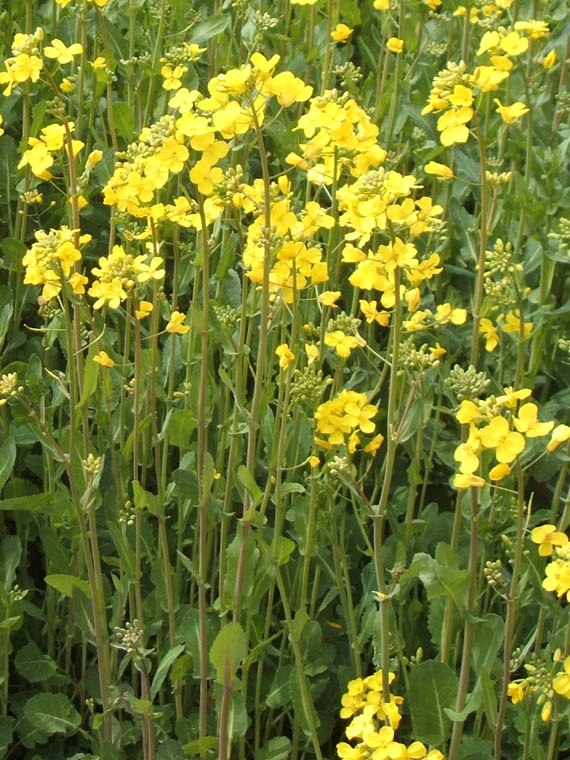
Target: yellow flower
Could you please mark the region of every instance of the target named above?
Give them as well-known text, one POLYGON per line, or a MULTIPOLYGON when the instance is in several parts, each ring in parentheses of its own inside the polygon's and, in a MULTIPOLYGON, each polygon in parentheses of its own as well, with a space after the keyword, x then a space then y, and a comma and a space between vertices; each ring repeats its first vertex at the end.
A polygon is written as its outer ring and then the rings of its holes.
POLYGON ((438 163, 433 161, 431 161, 424 166, 424 171, 428 174, 433 175, 444 180, 451 179, 455 176, 451 168, 443 164, 438 163))
POLYGON ((384 440, 384 436, 381 434, 377 434, 364 448, 364 452, 374 456, 377 452, 381 446, 384 440))
POLYGON ((295 355, 291 351, 286 343, 282 343, 275 349, 275 353, 279 358, 279 365, 282 370, 286 370, 291 362, 295 359, 295 355))
POLYGON ((487 426, 483 428, 479 431, 482 444, 486 448, 494 448, 498 462, 508 464, 512 462, 525 448, 525 439, 519 432, 510 432, 509 423, 504 417, 500 416, 492 419, 487 426))
POLYGON ((547 446, 547 451, 551 452, 555 450, 562 442, 567 441, 570 437, 570 427, 561 423, 560 425, 556 426, 552 432, 551 439, 547 446))
POLYGON ((531 394, 531 390, 527 388, 523 388, 515 391, 512 387, 504 387, 504 395, 496 396, 496 402, 509 408, 513 409, 517 406, 517 402, 530 396, 531 394))
POLYGON ((97 354, 93 356, 93 361, 97 363, 106 368, 111 368, 115 366, 115 363, 109 356, 106 352, 102 350, 97 354))
POLYGON ((388 49, 392 52, 396 54, 401 54, 404 49, 404 41, 401 39, 395 37, 391 37, 388 41, 386 45, 388 49))
POLYGON ((508 695, 512 700, 513 704, 517 704, 521 702, 524 698, 528 690, 528 683, 525 679, 520 681, 513 681, 508 684, 508 695))
POLYGON ((190 326, 183 324, 186 318, 185 314, 175 310, 171 313, 170 319, 165 329, 167 333, 184 335, 190 330, 190 326))
POLYGON ((485 480, 482 478, 473 474, 467 474, 459 473, 455 475, 453 483, 454 487, 460 489, 464 489, 472 487, 476 487, 479 488, 485 486, 485 480))
POLYGON ((69 280, 73 293, 79 295, 85 293, 85 286, 88 282, 88 278, 78 272, 76 272, 70 275, 69 280))
POLYGON ((495 466, 490 470, 489 475, 490 480, 497 481, 503 480, 506 477, 511 473, 511 469, 509 465, 504 463, 500 463, 495 466))
POLYGON ((390 10, 390 0, 374 0, 373 7, 377 10, 386 11, 390 10))
POLYGON ((552 686, 555 691, 566 699, 570 699, 570 657, 566 657, 564 661, 564 672, 555 677, 552 682, 552 686))
POLYGON ((542 65, 545 70, 552 68, 556 64, 557 60, 557 54, 554 48, 549 51, 549 52, 542 61, 542 65))
MULTIPOLYGON (((518 315, 513 312, 511 312, 506 315, 506 324, 502 328, 503 332, 508 333, 521 333, 521 321, 518 315)), ((522 325, 523 329, 522 332, 524 338, 528 337, 532 331, 534 325, 530 322, 526 322, 522 325)))
POLYGON ((94 70, 107 68, 106 67, 106 61, 104 57, 100 56, 97 56, 91 63, 91 65, 94 70))
POLYGON ((510 124, 514 122, 530 111, 529 108, 522 102, 518 101, 509 106, 503 106, 498 98, 495 98, 494 101, 497 105, 497 111, 501 116, 505 123, 510 124))
POLYGON ((334 308, 338 307, 337 306, 336 302, 341 295, 341 291, 325 291, 319 295, 318 300, 322 305, 334 308))
POLYGON ((481 442, 477 430, 472 425, 469 435, 468 440, 457 447, 454 453, 454 459, 460 463, 460 472, 463 474, 470 474, 479 468, 479 458, 478 456, 481 451, 481 442))
POLYGON ((508 55, 516 56, 520 55, 528 50, 528 39, 521 37, 515 30, 502 38, 500 45, 501 49, 508 55))
POLYGON ((342 330, 337 330, 325 334, 325 344, 330 347, 333 347, 338 355, 343 358, 349 358, 351 351, 359 345, 359 341, 355 337, 347 335, 342 330))
POLYGON ((470 121, 473 116, 473 108, 463 106, 451 108, 438 118, 437 128, 441 133, 440 137, 442 145, 449 146, 458 143, 464 143, 468 140, 469 134, 469 130, 466 124, 470 121))
POLYGON ((74 43, 68 47, 63 42, 56 37, 52 42, 51 46, 44 47, 43 53, 48 58, 57 60, 61 64, 66 64, 72 62, 74 56, 79 55, 83 53, 83 49, 82 45, 78 43, 74 43))
POLYGON ((85 168, 86 171, 91 171, 101 160, 103 156, 103 152, 97 149, 92 151, 86 159, 85 168))
POLYGON ((377 301, 375 300, 370 301, 360 300, 359 302, 360 308, 368 324, 370 324, 375 321, 382 326, 389 326, 391 316, 388 311, 378 311, 377 306, 377 301))
POLYGON ((341 24, 337 24, 336 28, 332 31, 330 36, 337 42, 342 43, 346 42, 349 38, 353 32, 353 29, 344 24, 340 23, 341 24))
POLYGON ((539 39, 549 34, 549 29, 548 25, 545 21, 532 19, 527 21, 519 21, 515 22, 514 27, 515 31, 526 33, 530 39, 539 39))
POLYGON ((311 468, 313 469, 319 466, 320 462, 320 460, 318 456, 313 456, 309 457, 308 462, 311 468))
POLYGON ((308 360, 308 365, 310 365, 318 358, 319 354, 319 350, 316 345, 312 344, 305 343, 305 350, 308 360))
POLYGON ((542 422, 538 422, 538 408, 536 404, 532 403, 527 403, 520 407, 518 417, 513 418, 514 425, 519 432, 524 434, 529 438, 547 435, 551 431, 554 426, 554 421, 542 422))
POLYGON ((568 543, 568 538, 566 534, 556 530, 556 526, 551 524, 545 524, 534 528, 531 533, 531 541, 539 545, 539 556, 551 556, 555 546, 563 546, 568 543))
POLYGON ((141 320, 149 316, 153 309, 153 303, 143 300, 139 302, 139 308, 135 312, 135 316, 137 320, 141 320))
POLYGON ((480 323, 480 333, 485 336, 486 340, 485 347, 487 351, 493 351, 498 346, 499 342, 498 332, 490 319, 485 318, 481 318, 480 323))
POLYGON ((469 400, 462 400, 460 408, 456 414, 456 419, 462 424, 476 423, 481 421, 482 418, 478 406, 473 402, 469 400))

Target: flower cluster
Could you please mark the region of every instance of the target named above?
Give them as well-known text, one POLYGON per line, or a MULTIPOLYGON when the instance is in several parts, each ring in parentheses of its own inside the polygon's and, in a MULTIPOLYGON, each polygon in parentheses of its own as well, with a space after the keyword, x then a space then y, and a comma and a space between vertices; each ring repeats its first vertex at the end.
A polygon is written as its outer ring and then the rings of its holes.
POLYGON ((79 294, 83 293, 88 278, 73 270, 75 265, 81 258, 81 248, 92 239, 90 234, 79 235, 79 231, 63 226, 59 230, 52 229, 48 232, 40 230, 35 233, 36 240, 26 252, 22 260, 26 273, 24 279, 24 284, 43 286, 42 297, 45 301, 49 301, 59 293, 64 279, 68 281, 74 293, 79 294))
MULTIPOLYGON (((72 121, 64 125, 55 123, 42 128, 39 138, 28 137, 28 147, 24 152, 18 165, 19 169, 29 166, 33 174, 40 179, 46 181, 51 179, 52 175, 49 170, 55 162, 55 155, 60 153, 68 142, 68 138, 76 127, 72 121)), ((71 149, 74 159, 84 146, 84 142, 74 139, 70 139, 71 149)))
POLYGON ((92 274, 96 277, 87 293, 95 299, 94 308, 98 309, 107 304, 112 308, 118 308, 121 302, 125 300, 136 284, 156 280, 161 280, 165 277, 164 262, 161 257, 152 255, 150 261, 146 264, 147 256, 143 254, 138 256, 126 253, 122 246, 116 244, 108 257, 100 257, 99 266, 92 269, 92 274))
POLYGON ((387 152, 378 145, 379 130, 364 109, 347 93, 340 94, 337 90, 327 90, 323 94, 312 99, 308 111, 299 118, 297 129, 302 130, 309 142, 300 144, 301 155, 293 152, 286 157, 286 162, 306 171, 308 181, 318 185, 328 185, 339 178, 344 167, 348 168, 352 177, 357 177, 371 169, 379 166, 385 159, 387 152))
MULTIPOLYGON (((382 684, 382 671, 364 679, 358 678, 348 683, 347 692, 342 696, 340 718, 351 720, 345 731, 348 741, 358 740, 354 747, 346 742, 337 743, 337 754, 343 760, 443 760, 444 756, 438 749, 428 751, 424 744, 415 740, 408 746, 401 742, 395 741, 395 734, 401 719, 399 708, 404 698, 391 694, 388 700, 384 699, 382 684)), ((395 674, 391 672, 389 678, 390 684, 394 680, 395 674)))
POLYGON ((570 548, 567 535, 556 530, 555 525, 545 524, 534 528, 531 534, 531 540, 539 545, 539 556, 556 556, 546 565, 544 578, 542 585, 545 590, 556 593, 559 598, 566 596, 567 601, 570 601, 570 548))
POLYGON ((511 473, 511 465, 523 451, 526 445, 526 439, 545 436, 554 429, 554 421, 540 422, 538 416, 538 408, 536 404, 529 402, 522 404, 515 415, 518 402, 531 396, 531 389, 515 390, 506 387, 504 395, 490 396, 486 399, 463 400, 455 418, 463 424, 469 425, 468 439, 456 448, 454 455, 455 460, 459 462, 459 473, 455 475, 454 484, 456 488, 480 487, 485 485, 485 479, 476 473, 481 467, 480 457, 485 450, 493 450, 497 463, 489 472, 489 478, 493 481, 500 481, 511 473))
POLYGON ((320 404, 315 413, 315 418, 317 430, 328 437, 328 443, 324 442, 326 447, 330 445, 344 444, 347 436, 351 436, 359 430, 367 435, 375 431, 375 423, 370 419, 377 414, 378 408, 374 405, 369 403, 366 394, 344 389, 335 398, 320 404))

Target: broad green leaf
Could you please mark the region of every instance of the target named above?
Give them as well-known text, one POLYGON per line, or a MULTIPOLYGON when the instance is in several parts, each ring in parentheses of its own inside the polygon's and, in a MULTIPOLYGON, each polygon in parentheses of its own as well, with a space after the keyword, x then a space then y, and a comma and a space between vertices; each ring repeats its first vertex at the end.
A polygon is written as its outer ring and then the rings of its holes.
POLYGON ((56 673, 57 667, 55 662, 46 654, 43 654, 35 642, 30 642, 18 651, 14 659, 14 663, 17 670, 22 676, 32 683, 46 680, 56 673))
POLYGON ((286 760, 289 758, 291 751, 291 742, 289 738, 284 736, 271 738, 255 755, 255 760, 286 760))
POLYGON ((13 437, 9 436, 0 447, 0 493, 11 474, 16 457, 16 445, 13 437))
POLYGON ((73 596, 73 590, 77 589, 87 596, 89 598, 91 598, 91 590, 88 582, 71 575, 61 574, 52 574, 45 577, 45 582, 49 585, 70 598, 73 596))
POLYGON ((132 138, 134 130, 134 113, 132 108, 125 102, 118 101, 113 103, 113 115, 115 122, 116 129, 120 136, 128 140, 132 138))
POLYGON ((290 699, 292 703, 297 717, 305 734, 310 735, 312 731, 311 725, 317 728, 320 726, 320 720, 315 709, 311 693, 307 683, 307 702, 305 703, 303 695, 302 680, 305 675, 300 673, 295 666, 290 673, 289 686, 290 699))
POLYGON ((190 445, 191 434, 196 427, 196 419, 190 410, 187 409, 183 410, 177 410, 173 411, 168 424, 168 433, 169 441, 172 445, 182 449, 188 449, 190 445))
MULTIPOLYGON (((223 592, 223 605, 227 608, 231 607, 237 580, 237 576, 240 548, 242 540, 242 532, 240 530, 227 548, 226 557, 227 561, 223 592)), ((245 564, 242 590, 242 605, 246 610, 252 591, 254 574, 254 570, 259 557, 259 550, 257 549, 255 537, 250 529, 247 535, 245 553, 245 564)))
POLYGON ((439 745, 443 743, 447 737, 451 722, 445 712, 445 708, 454 708, 457 691, 458 678, 455 672, 447 665, 441 662, 432 660, 419 663, 410 672, 409 702, 414 730, 414 738, 427 744, 439 745))
MULTIPOLYGON (((226 727, 227 726, 228 737, 231 741, 244 735, 247 729, 249 721, 244 698, 240 691, 233 691, 230 692, 226 727)), ((223 687, 218 684, 215 688, 216 711, 219 720, 223 696, 223 687)))
POLYGON ((100 365, 92 358, 101 350, 97 341, 90 347, 84 364, 82 390, 81 397, 77 405, 77 410, 81 410, 86 405, 90 398, 96 391, 98 387, 99 373, 100 365))
POLYGON ((295 549, 295 542, 290 539, 280 535, 277 540, 276 551, 276 560, 279 565, 282 565, 287 563, 291 555, 295 549))
POLYGON ((24 716, 39 729, 47 734, 60 733, 75 733, 81 722, 81 717, 66 695, 54 693, 39 693, 28 699, 24 707, 24 716))
POLYGON ((191 39, 193 43, 202 43, 223 32, 229 26, 230 20, 230 16, 227 12, 223 14, 214 15, 207 18, 197 24, 192 30, 191 35, 191 39))
POLYGON ((261 503, 263 496, 263 492, 256 483, 254 477, 245 465, 239 465, 237 472, 238 478, 241 483, 246 489, 252 497, 252 506, 256 507, 261 503))
POLYGON ((165 654, 157 668, 151 684, 151 700, 154 700, 163 683, 172 664, 184 650, 185 646, 181 644, 172 648, 165 654))
POLYGON ((22 550, 21 543, 19 537, 14 535, 9 535, 5 537, 0 545, 0 567, 2 574, 1 578, 5 591, 9 592, 13 584, 16 574, 16 569, 20 562, 22 550))
POLYGON ((290 697, 289 682, 293 666, 291 665, 283 665, 277 669, 270 687, 265 699, 266 704, 272 708, 284 707, 289 701, 290 697))
POLYGON ((15 719, 9 716, 0 716, 0 757, 3 757, 6 749, 8 748, 12 741, 15 719))
POLYGON ((234 677, 240 664, 247 652, 247 641, 245 633, 240 624, 236 622, 230 622, 221 628, 210 649, 209 656, 210 661, 216 670, 216 680, 220 683, 224 683, 226 667, 226 663, 229 663, 229 667, 232 679, 234 677))
POLYGON ((197 739, 188 743, 184 747, 184 751, 185 755, 192 756, 202 755, 210 750, 216 749, 218 744, 218 738, 214 736, 206 736, 200 739, 197 739))
POLYGON ((37 512, 45 510, 48 511, 50 505, 55 496, 50 493, 38 493, 24 496, 15 497, 4 499, 0 501, 0 510, 5 511, 30 511, 37 512))

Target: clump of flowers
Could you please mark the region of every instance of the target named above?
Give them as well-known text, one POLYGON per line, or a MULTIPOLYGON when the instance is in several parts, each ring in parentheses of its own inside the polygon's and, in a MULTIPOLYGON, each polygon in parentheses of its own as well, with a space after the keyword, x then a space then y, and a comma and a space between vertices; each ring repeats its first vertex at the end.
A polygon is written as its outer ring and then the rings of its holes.
POLYGON ((511 474, 511 465, 525 449, 527 439, 544 436, 551 432, 554 427, 554 421, 540 422, 538 415, 538 406, 532 402, 523 403, 515 414, 518 403, 531 395, 531 390, 523 388, 516 391, 507 387, 503 395, 489 397, 485 399, 463 400, 456 415, 458 421, 469 426, 468 438, 455 449, 454 458, 459 464, 459 472, 453 480, 456 488, 480 487, 486 484, 485 478, 474 473, 480 471, 482 454, 486 450, 494 451, 497 463, 488 473, 490 480, 498 482, 511 474))
POLYGON ((375 430, 375 424, 372 420, 379 410, 375 405, 368 403, 367 395, 350 390, 342 390, 335 398, 320 404, 315 413, 317 431, 327 436, 329 445, 345 444, 347 436, 358 430, 366 434, 372 434, 375 430))
MULTIPOLYGON (((337 745, 338 757, 344 760, 387 760, 391 758, 413 758, 419 760, 443 760, 444 756, 440 751, 435 749, 430 751, 419 741, 414 741, 408 746, 395 740, 395 732, 398 728, 401 718, 399 707, 404 701, 402 697, 390 694, 388 699, 384 698, 382 686, 382 670, 364 679, 360 678, 348 682, 346 693, 342 696, 340 718, 351 719, 345 731, 348 741, 358 740, 355 746, 342 741, 337 745)), ((389 683, 393 682, 395 674, 390 672, 389 683)))
POLYGON ((49 301, 57 295, 62 288, 64 280, 68 281, 74 293, 83 294, 87 278, 77 272, 73 271, 75 265, 81 258, 81 248, 91 240, 91 234, 79 235, 79 231, 63 226, 59 230, 52 229, 48 232, 40 230, 35 233, 36 240, 27 251, 22 260, 26 271, 23 284, 34 285, 43 285, 42 297, 45 301, 49 301))

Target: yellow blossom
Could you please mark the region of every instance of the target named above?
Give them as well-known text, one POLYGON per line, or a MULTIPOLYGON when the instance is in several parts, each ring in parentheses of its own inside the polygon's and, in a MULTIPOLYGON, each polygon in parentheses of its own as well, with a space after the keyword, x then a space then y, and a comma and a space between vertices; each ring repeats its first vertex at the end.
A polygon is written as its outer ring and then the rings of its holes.
POLYGON ((353 29, 344 24, 340 23, 336 27, 331 33, 331 36, 336 42, 343 43, 347 41, 353 32, 353 29))
POLYGON ((556 426, 552 432, 551 439, 547 446, 547 451, 551 452, 555 450, 561 443, 570 439, 570 427, 561 423, 560 425, 556 426))
POLYGON ((309 457, 308 462, 309 466, 313 469, 319 466, 320 462, 320 460, 318 456, 312 455, 314 456, 309 457))
POLYGON ((489 476, 490 480, 497 481, 503 480, 506 477, 511 473, 511 469, 509 465, 505 463, 499 463, 492 468, 489 472, 489 476))
POLYGON ((395 37, 391 37, 386 44, 388 50, 396 54, 401 54, 404 49, 404 41, 401 39, 395 37))
POLYGON ((347 335, 342 330, 336 330, 325 334, 325 344, 330 347, 333 347, 338 355, 343 358, 349 358, 351 351, 359 345, 359 341, 355 337, 347 335))
POLYGON ((334 308, 338 306, 336 302, 341 295, 341 291, 325 291, 318 296, 318 300, 322 305, 334 308))
POLYGON ((539 545, 539 556, 551 556, 555 546, 563 546, 569 542, 566 533, 558 532, 555 525, 549 524, 545 524, 534 528, 531 533, 531 541, 539 545))
POLYGON ((557 60, 557 54, 554 48, 549 51, 542 61, 542 65, 545 70, 552 68, 556 64, 557 60))
POLYGON ((286 370, 291 362, 295 359, 295 356, 286 343, 282 343, 275 349, 275 353, 279 358, 279 366, 282 370, 286 370))
POLYGON ((570 700, 570 656, 565 658, 564 663, 564 672, 558 675, 553 679, 552 684, 554 691, 564 697, 565 699, 570 700))
POLYGON ((384 436, 381 434, 377 434, 364 448, 364 452, 369 454, 374 457, 381 446, 384 440, 384 436))
POLYGON ((459 473, 455 475, 453 482, 454 487, 459 489, 463 489, 473 487, 479 488, 485 486, 485 480, 482 478, 473 474, 467 474, 459 473))
POLYGON ((139 308, 135 310, 135 316, 137 320, 141 320, 149 316, 153 309, 153 303, 143 300, 139 302, 139 308))
POLYGON ((498 332, 490 319, 486 318, 481 318, 479 326, 480 332, 486 339, 485 347, 488 352, 493 351, 499 344, 498 332))
POLYGON ((115 366, 115 363, 109 356, 106 352, 102 350, 97 354, 93 356, 93 361, 97 363, 106 368, 111 368, 115 366))
MULTIPOLYGON (((511 312, 506 315, 506 324, 502 328, 503 332, 508 333, 521 333, 521 321, 518 315, 513 312, 511 312)), ((528 337, 532 331, 534 325, 530 322, 525 322, 522 326, 522 334, 524 338, 528 337)))
POLYGON ((44 47, 43 53, 48 58, 57 60, 61 64, 66 64, 72 62, 74 56, 79 55, 83 53, 83 46, 79 43, 73 43, 68 47, 59 38, 54 38, 50 46, 44 47))
POLYGON ((501 416, 497 417, 493 417, 487 425, 479 431, 481 442, 485 448, 494 448, 496 456, 498 462, 508 464, 512 462, 522 452, 525 447, 525 439, 520 433, 510 431, 508 420, 501 416))
POLYGON ((455 176, 451 168, 443 164, 438 163, 433 161, 431 161, 424 166, 424 171, 428 174, 432 175, 444 180, 451 179, 455 176))
POLYGON ((507 125, 515 122, 529 111, 529 108, 523 102, 518 101, 509 106, 503 106, 498 98, 495 98, 494 101, 497 105, 497 111, 501 116, 503 120, 507 125))
POLYGON ((169 321, 165 328, 166 332, 173 334, 178 334, 182 335, 187 333, 190 329, 190 326, 183 324, 186 318, 185 314, 175 310, 172 313, 169 321))
POLYGON ((542 422, 538 422, 538 408, 536 404, 532 403, 527 403, 520 407, 518 417, 513 418, 514 425, 519 432, 524 434, 529 438, 547 435, 551 431, 554 426, 554 421, 542 422))

